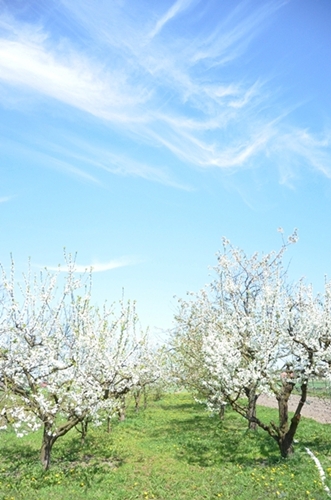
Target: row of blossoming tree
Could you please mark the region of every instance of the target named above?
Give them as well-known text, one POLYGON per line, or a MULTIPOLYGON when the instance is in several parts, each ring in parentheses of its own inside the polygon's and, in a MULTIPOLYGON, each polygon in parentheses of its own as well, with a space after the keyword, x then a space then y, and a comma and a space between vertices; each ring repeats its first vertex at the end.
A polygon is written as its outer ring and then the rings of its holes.
POLYGON ((134 304, 121 300, 117 306, 98 308, 91 306, 91 273, 78 278, 74 261, 69 255, 66 274, 50 272, 46 269, 37 276, 30 271, 17 283, 13 263, 9 276, 2 267, 0 330, 0 415, 2 427, 13 426, 18 436, 43 428, 41 452, 41 461, 45 469, 49 469, 52 447, 57 440, 79 424, 90 421, 97 423, 112 416, 118 409, 119 402, 125 394, 143 384, 156 381, 160 374, 160 367, 147 343, 147 335, 138 330, 138 321, 134 304))
MULTIPOLYGON (((331 380, 331 282, 326 282, 324 292, 314 296, 311 285, 306 285, 303 280, 289 285, 283 258, 288 245, 296 242, 297 237, 295 232, 278 252, 248 257, 223 239, 223 252, 218 254, 214 280, 197 294, 191 294, 190 300, 181 300, 172 341, 172 358, 176 379, 205 400, 212 411, 222 412, 226 403, 247 420, 250 428, 261 427, 276 440, 283 458, 293 453, 293 442, 307 394, 310 379, 316 376, 331 380), (259 394, 275 394, 279 409, 279 422, 264 422, 257 416, 256 405, 259 394), (288 401, 295 387, 299 390, 301 398, 293 417, 288 418, 288 401)), ((111 418, 118 409, 127 393, 133 392, 138 409, 141 391, 162 378, 164 358, 149 348, 147 336, 139 330, 134 303, 120 301, 118 306, 96 308, 91 305, 91 273, 77 278, 75 262, 68 256, 66 276, 45 270, 38 275, 29 272, 17 283, 13 264, 9 275, 2 269, 0 304, 0 425, 12 425, 18 436, 43 428, 41 461, 45 469, 49 468, 52 448, 56 440, 80 424, 84 435, 87 422, 100 423, 111 418)))
POLYGON ((249 257, 241 250, 234 248, 228 240, 223 239, 223 251, 218 254, 214 280, 197 294, 190 294, 189 300, 181 300, 176 320, 176 326, 172 340, 174 366, 177 377, 185 386, 195 392, 198 398, 203 399, 212 411, 222 412, 226 403, 247 420, 250 428, 261 427, 277 442, 282 457, 286 457, 293 452, 293 442, 307 394, 309 383, 312 377, 322 377, 330 381, 331 377, 331 282, 326 282, 324 292, 314 296, 312 287, 302 280, 290 284, 283 262, 284 253, 289 245, 296 242, 297 236, 295 231, 278 251, 261 256, 257 253, 249 257), (256 403, 260 394, 274 395, 278 402, 279 422, 263 422, 256 414, 256 403), (300 399, 292 419, 288 415, 288 401, 295 387, 299 390, 300 399))

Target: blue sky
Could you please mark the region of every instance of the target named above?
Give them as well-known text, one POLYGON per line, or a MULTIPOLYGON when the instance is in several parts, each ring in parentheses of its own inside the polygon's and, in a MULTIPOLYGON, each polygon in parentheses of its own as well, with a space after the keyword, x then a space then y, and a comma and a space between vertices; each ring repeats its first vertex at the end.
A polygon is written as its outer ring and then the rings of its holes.
POLYGON ((279 225, 288 234, 298 227, 300 241, 289 251, 291 278, 305 277, 320 289, 325 275, 331 278, 331 4, 329 0, 249 0, 157 0, 78 0, 0 0, 0 261, 7 267, 12 251, 18 273, 26 269, 28 256, 36 270, 41 266, 54 267, 63 261, 63 248, 78 253, 77 262, 82 269, 94 265, 94 294, 97 302, 118 300, 124 287, 126 298, 137 299, 137 309, 144 327, 149 326, 155 334, 171 326, 177 297, 201 288, 209 279, 207 266, 212 266, 223 235, 248 253, 280 247, 279 225))

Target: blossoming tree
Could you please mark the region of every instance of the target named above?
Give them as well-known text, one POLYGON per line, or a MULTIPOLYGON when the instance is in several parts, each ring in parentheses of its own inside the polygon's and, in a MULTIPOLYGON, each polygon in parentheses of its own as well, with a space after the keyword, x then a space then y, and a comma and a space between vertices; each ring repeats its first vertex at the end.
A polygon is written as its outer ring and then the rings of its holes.
POLYGON ((330 373, 330 291, 328 286, 324 297, 314 298, 311 287, 306 286, 302 281, 290 287, 286 281, 287 273, 283 266, 283 255, 288 245, 297 241, 295 232, 279 251, 260 256, 256 253, 248 258, 243 251, 234 248, 227 240, 223 240, 224 250, 218 256, 218 264, 215 268, 216 277, 210 285, 194 297, 193 301, 182 304, 179 316, 179 344, 188 334, 199 340, 199 351, 194 355, 202 364, 199 374, 204 376, 199 380, 200 387, 206 391, 208 405, 214 411, 219 411, 226 401, 253 426, 259 426, 268 432, 277 442, 282 456, 287 457, 293 450, 293 440, 299 421, 302 408, 306 400, 308 381, 312 375, 330 373), (256 416, 256 401, 260 393, 274 394, 278 402, 279 412, 279 423, 264 423, 256 416), (301 398, 293 418, 289 423, 288 410, 289 398, 296 384, 300 388, 301 398))
POLYGON ((212 379, 212 374, 209 369, 204 348, 204 338, 210 327, 210 306, 208 294, 206 290, 201 290, 199 294, 190 293, 191 300, 186 301, 179 298, 179 310, 175 317, 176 325, 172 333, 169 350, 171 365, 171 372, 174 383, 180 386, 183 386, 193 393, 197 400, 205 400, 209 401, 213 398, 214 388, 211 383, 212 379))
POLYGON ((138 346, 142 345, 136 330, 137 318, 133 307, 122 300, 120 313, 116 313, 113 307, 100 309, 91 307, 91 274, 84 278, 76 278, 74 262, 69 257, 67 274, 64 278, 60 273, 51 273, 46 270, 34 277, 29 270, 22 283, 15 283, 14 264, 9 277, 2 268, 2 283, 4 291, 0 321, 0 389, 2 393, 2 415, 5 424, 11 423, 19 436, 42 427, 43 435, 41 450, 41 461, 45 470, 49 467, 52 448, 57 439, 64 435, 87 417, 98 422, 103 414, 111 414, 115 409, 118 396, 125 393, 136 383, 141 369, 137 359, 138 346))

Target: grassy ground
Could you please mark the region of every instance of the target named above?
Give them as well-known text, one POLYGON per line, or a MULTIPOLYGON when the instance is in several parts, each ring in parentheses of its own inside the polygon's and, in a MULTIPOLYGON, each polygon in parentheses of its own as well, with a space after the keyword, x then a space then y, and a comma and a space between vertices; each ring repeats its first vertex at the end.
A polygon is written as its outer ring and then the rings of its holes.
MULTIPOLYGON (((318 472, 313 461, 303 449, 308 446, 320 460, 327 474, 327 483, 331 488, 331 426, 304 419, 300 423, 295 454, 290 460, 285 461, 280 458, 274 442, 263 432, 247 432, 245 422, 228 409, 223 423, 209 415, 186 394, 168 395, 137 415, 130 411, 126 421, 115 424, 111 434, 107 434, 104 428, 90 429, 85 445, 81 446, 78 434, 73 432, 58 441, 54 447, 51 470, 43 472, 38 460, 38 450, 40 446, 40 433, 18 439, 8 431, 1 431, 0 458, 0 498, 4 500, 32 499, 63 500, 127 500, 140 499, 177 500, 230 499, 234 500, 309 499, 321 500, 329 498, 323 489, 318 472)), ((274 410, 261 408, 258 415, 268 419, 277 417, 274 410)))

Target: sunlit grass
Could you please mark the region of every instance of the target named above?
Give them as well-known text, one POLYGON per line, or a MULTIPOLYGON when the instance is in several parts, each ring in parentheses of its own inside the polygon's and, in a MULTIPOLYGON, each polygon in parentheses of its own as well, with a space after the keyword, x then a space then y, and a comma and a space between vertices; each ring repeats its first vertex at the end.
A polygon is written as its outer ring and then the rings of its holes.
MULTIPOLYGON (((222 422, 208 414, 186 394, 168 395, 158 402, 152 402, 148 409, 137 414, 130 410, 126 421, 114 424, 112 431, 109 435, 104 427, 90 429, 85 445, 81 445, 78 433, 70 433, 55 444, 51 469, 45 473, 39 464, 38 455, 40 444, 40 433, 19 439, 7 431, 1 433, 0 466, 0 499, 63 499, 128 500, 139 499, 178 500, 182 499, 199 500, 205 499, 266 500, 275 498, 320 500, 328 498, 322 486, 319 475, 314 463, 304 450, 305 446, 309 447, 320 460, 328 477, 328 485, 331 486, 331 426, 319 424, 309 419, 302 419, 299 428, 295 455, 288 462, 280 458, 276 445, 263 431, 247 432, 246 424, 240 417, 228 410, 222 422)), ((259 416, 268 420, 277 418, 274 409, 259 409, 259 416)))

